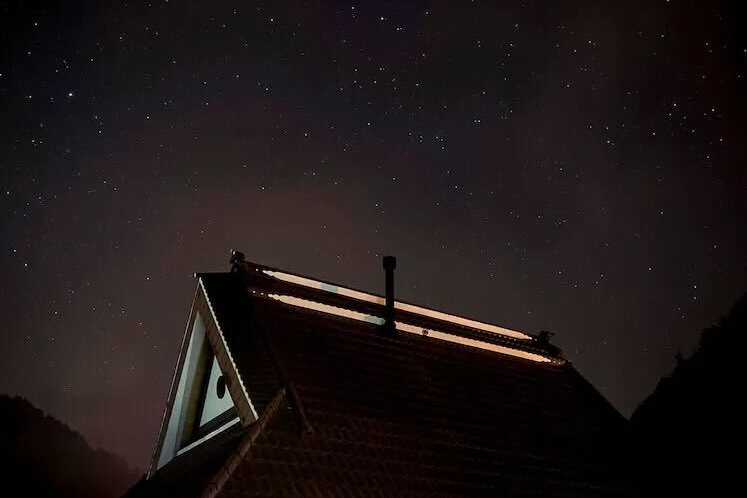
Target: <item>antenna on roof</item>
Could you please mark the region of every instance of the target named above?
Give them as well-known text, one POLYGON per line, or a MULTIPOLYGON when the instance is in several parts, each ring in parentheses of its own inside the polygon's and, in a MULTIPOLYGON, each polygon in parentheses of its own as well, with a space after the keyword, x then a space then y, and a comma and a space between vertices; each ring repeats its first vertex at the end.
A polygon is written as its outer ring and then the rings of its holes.
POLYGON ((396 267, 396 258, 393 256, 385 256, 383 259, 383 265, 385 272, 385 303, 383 331, 389 335, 395 336, 397 334, 394 316, 394 270, 396 267))

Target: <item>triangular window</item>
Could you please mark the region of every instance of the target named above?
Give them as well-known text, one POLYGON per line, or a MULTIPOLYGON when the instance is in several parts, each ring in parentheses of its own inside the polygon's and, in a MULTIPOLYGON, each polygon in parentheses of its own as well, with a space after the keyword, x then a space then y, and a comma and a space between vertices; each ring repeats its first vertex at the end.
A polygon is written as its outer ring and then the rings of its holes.
POLYGON ((198 439, 214 430, 236 416, 234 405, 226 386, 225 378, 215 357, 208 344, 204 366, 200 400, 197 409, 197 417, 195 418, 193 439, 198 439))
POLYGON ((222 371, 211 347, 201 313, 196 312, 193 317, 189 341, 178 375, 176 391, 157 463, 157 469, 176 456, 238 421, 237 412, 227 386, 227 378, 222 371))

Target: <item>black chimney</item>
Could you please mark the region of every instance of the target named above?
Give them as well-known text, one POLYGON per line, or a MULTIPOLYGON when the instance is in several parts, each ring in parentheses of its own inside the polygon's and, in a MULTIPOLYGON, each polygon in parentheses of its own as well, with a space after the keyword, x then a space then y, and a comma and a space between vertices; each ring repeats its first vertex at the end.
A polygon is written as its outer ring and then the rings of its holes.
POLYGON ((383 265, 385 272, 385 305, 384 316, 385 322, 383 326, 384 331, 391 335, 396 335, 396 327, 394 317, 394 270, 396 267, 396 258, 393 256, 385 256, 383 259, 383 265))

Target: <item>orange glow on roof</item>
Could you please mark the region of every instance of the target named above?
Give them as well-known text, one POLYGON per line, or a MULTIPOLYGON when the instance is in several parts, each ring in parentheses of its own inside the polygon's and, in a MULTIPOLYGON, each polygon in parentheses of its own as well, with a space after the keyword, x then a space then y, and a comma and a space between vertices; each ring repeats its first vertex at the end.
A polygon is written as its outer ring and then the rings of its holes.
MULTIPOLYGON (((479 330, 530 341, 531 336, 521 332, 474 320, 445 313, 435 310, 414 305, 399 301, 395 301, 395 308, 404 311, 479 330)), ((385 299, 382 297, 331 284, 326 283, 312 279, 274 270, 261 270, 267 275, 291 283, 348 297, 362 301, 381 305, 385 305, 385 299)))
MULTIPOLYGON (((463 337, 432 329, 428 329, 397 321, 396 326, 397 330, 466 346, 495 352, 538 362, 552 362, 553 360, 542 355, 474 339, 463 337)), ((290 305, 374 324, 379 325, 384 324, 384 318, 317 302, 288 295, 278 294, 267 294, 267 297, 290 305)))

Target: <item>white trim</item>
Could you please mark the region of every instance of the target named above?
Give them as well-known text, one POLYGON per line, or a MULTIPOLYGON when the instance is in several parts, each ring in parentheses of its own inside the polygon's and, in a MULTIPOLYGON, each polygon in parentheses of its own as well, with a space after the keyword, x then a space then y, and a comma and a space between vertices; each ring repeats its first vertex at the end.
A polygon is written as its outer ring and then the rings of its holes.
POLYGON ((511 348, 474 339, 458 336, 433 329, 426 329, 409 324, 400 322, 396 322, 396 329, 418 335, 425 335, 429 337, 476 348, 495 352, 525 359, 537 362, 551 362, 554 360, 538 354, 511 348))
POLYGON ((240 421, 238 415, 237 417, 228 422, 222 426, 218 428, 207 434, 201 438, 178 450, 175 456, 178 456, 186 452, 209 439, 224 431, 235 424, 240 421))
POLYGON ((190 402, 198 391, 196 385, 196 372, 201 354, 206 342, 204 321, 200 312, 196 310, 192 322, 192 328, 182 366, 180 370, 178 384, 169 421, 166 430, 160 455, 156 467, 160 468, 173 459, 184 440, 184 434, 185 424, 189 414, 190 402))
MULTIPOLYGON (((538 354, 515 349, 478 340, 463 337, 441 331, 421 327, 401 322, 395 322, 397 330, 418 335, 423 335, 440 340, 526 359, 537 362, 554 362, 551 358, 538 354)), ((380 326, 386 322, 383 318, 325 304, 288 295, 274 294, 266 294, 270 298, 294 306, 375 324, 380 326)))
POLYGON ((257 413, 249 396, 246 388, 244 384, 240 373, 233 358, 224 336, 208 295, 204 285, 202 277, 198 279, 201 288, 215 325, 232 366, 246 400, 247 400, 255 421, 258 417, 257 413))
MULTIPOLYGON (((524 340, 529 340, 533 338, 522 332, 517 331, 478 321, 399 301, 395 301, 395 308, 412 313, 425 316, 443 321, 476 329, 524 340)), ((384 305, 386 300, 382 297, 358 291, 344 287, 330 284, 308 278, 273 270, 261 270, 267 275, 288 282, 323 291, 337 294, 363 301, 376 304, 384 305)))
MULTIPOLYGON (((188 317, 177 361, 175 367, 167 400, 167 404, 162 417, 157 442, 157 446, 152 457, 147 474, 147 479, 160 467, 159 462, 164 451, 164 447, 167 443, 166 439, 173 412, 175 408, 181 409, 175 406, 180 380, 180 374, 187 360, 186 355, 192 336, 192 331, 196 317, 196 312, 195 308, 198 295, 196 288, 188 317)), ((173 447, 171 453, 173 458, 173 447)))
POLYGON ((295 306, 331 314, 338 316, 345 317, 378 325, 382 325, 385 321, 379 317, 347 309, 325 304, 288 295, 272 294, 268 294, 269 297, 278 301, 295 306))

